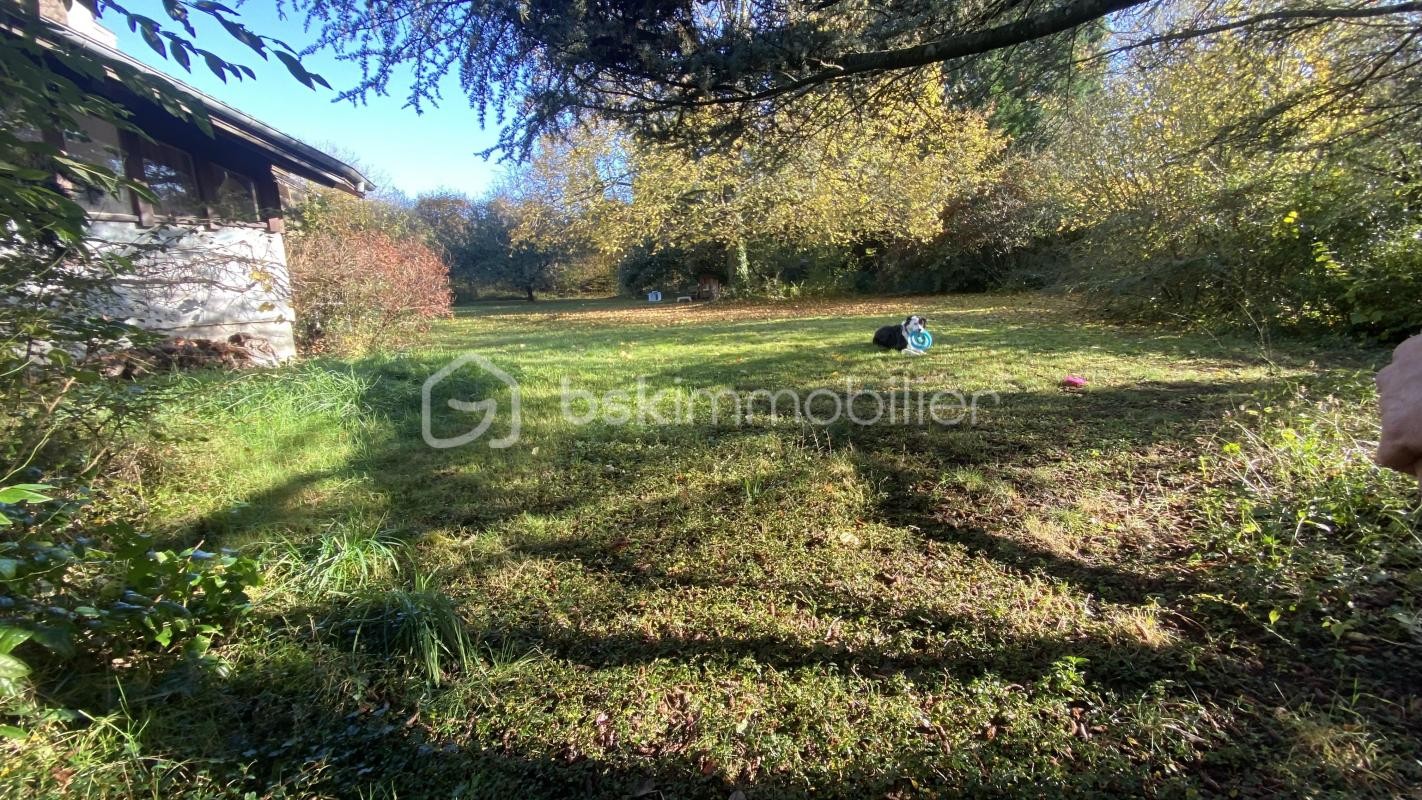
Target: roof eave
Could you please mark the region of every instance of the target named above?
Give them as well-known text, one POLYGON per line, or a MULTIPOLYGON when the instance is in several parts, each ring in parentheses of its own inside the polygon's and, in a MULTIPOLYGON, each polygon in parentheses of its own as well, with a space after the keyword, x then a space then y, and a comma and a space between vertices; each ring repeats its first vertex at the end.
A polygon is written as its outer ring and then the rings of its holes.
POLYGON ((356 168, 268 125, 124 53, 74 30, 50 22, 49 33, 71 45, 88 49, 100 56, 170 83, 189 100, 198 103, 212 121, 214 129, 239 139, 270 156, 281 168, 308 179, 361 196, 377 187, 356 168))

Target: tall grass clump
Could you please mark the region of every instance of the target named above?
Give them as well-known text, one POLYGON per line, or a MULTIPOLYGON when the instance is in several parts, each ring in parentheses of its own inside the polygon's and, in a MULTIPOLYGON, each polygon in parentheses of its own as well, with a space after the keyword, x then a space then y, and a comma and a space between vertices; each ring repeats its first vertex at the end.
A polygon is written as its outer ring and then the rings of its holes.
POLYGON ((1320 395, 1301 386, 1241 411, 1215 453, 1201 462, 1210 487, 1204 498, 1209 549, 1199 557, 1212 562, 1273 629, 1305 637, 1325 631, 1333 637, 1361 641, 1370 636, 1422 646, 1422 629, 1417 625, 1422 587, 1422 552, 1416 484, 1411 478, 1377 467, 1372 460, 1378 434, 1376 398, 1369 376, 1359 374, 1320 395))
POLYGON ((365 398, 374 388, 375 378, 348 365, 329 365, 318 362, 307 362, 277 369, 251 372, 238 376, 209 373, 185 376, 181 384, 184 410, 196 415, 213 413, 231 416, 298 419, 318 415, 350 420, 361 418, 366 408, 365 398))
MULTIPOLYGON (((363 445, 384 428, 386 414, 372 407, 371 395, 380 379, 360 365, 309 362, 244 373, 201 372, 171 378, 178 391, 159 419, 163 426, 144 444, 143 479, 155 489, 143 498, 151 516, 161 525, 178 528, 198 523, 225 535, 238 527, 270 542, 273 534, 256 530, 256 520, 279 515, 282 497, 295 502, 300 491, 329 492, 347 478, 348 466, 361 455, 363 445)), ((331 522, 313 509, 312 529, 331 522)), ((240 537, 224 543, 238 547, 245 541, 240 537)))
POLYGON ((410 589, 364 592, 328 619, 326 629, 339 638, 350 642, 353 648, 399 659, 416 669, 429 684, 437 686, 454 670, 467 671, 475 664, 476 649, 464 621, 451 598, 435 588, 433 577, 427 574, 415 574, 410 589))
POLYGON ((400 558, 405 545, 399 538, 377 526, 374 532, 358 528, 340 528, 334 522, 316 541, 307 544, 285 539, 277 547, 276 569, 279 586, 304 595, 349 595, 393 579, 400 573, 400 558))

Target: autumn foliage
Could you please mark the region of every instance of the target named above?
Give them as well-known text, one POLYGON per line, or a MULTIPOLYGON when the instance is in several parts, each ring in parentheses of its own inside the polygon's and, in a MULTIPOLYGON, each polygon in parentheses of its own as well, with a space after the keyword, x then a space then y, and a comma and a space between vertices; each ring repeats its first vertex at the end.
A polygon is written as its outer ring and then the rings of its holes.
POLYGON ((365 208, 368 202, 319 195, 304 204, 301 228, 288 237, 288 255, 299 345, 306 352, 359 353, 409 345, 425 332, 432 320, 449 316, 452 299, 447 265, 422 238, 418 228, 405 225, 406 219, 394 211, 365 208))

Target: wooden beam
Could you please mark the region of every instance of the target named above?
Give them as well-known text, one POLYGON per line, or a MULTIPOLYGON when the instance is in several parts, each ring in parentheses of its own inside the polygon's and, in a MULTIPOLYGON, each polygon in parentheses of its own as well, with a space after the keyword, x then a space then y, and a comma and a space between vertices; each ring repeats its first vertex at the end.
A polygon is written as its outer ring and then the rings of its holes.
MULTIPOLYGON (((142 139, 131 131, 119 130, 120 143, 125 157, 125 173, 128 178, 141 183, 144 177, 142 153, 142 139)), ((156 213, 152 203, 135 192, 129 192, 134 213, 139 219, 138 224, 143 227, 153 226, 156 221, 156 213)))
POLYGON ((257 197, 259 216, 266 224, 268 231, 274 233, 282 233, 284 229, 283 211, 281 201, 279 188, 270 163, 261 173, 252 176, 256 184, 257 197))

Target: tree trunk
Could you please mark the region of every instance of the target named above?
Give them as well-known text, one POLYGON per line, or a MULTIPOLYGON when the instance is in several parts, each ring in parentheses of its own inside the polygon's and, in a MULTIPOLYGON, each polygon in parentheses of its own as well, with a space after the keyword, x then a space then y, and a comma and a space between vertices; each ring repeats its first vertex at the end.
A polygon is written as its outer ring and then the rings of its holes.
POLYGON ((526 301, 532 303, 536 301, 534 288, 531 285, 526 288, 526 301))
POLYGON ((730 282, 743 289, 749 284, 750 272, 746 243, 743 237, 737 237, 729 252, 729 274, 730 282))

